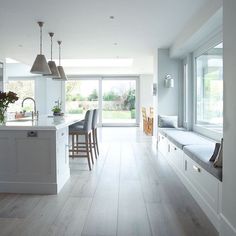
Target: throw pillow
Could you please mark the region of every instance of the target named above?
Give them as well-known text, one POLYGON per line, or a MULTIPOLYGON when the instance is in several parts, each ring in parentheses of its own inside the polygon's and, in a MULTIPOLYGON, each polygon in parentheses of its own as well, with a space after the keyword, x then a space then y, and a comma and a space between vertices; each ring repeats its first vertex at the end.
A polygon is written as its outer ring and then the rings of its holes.
POLYGON ((158 118, 158 126, 162 128, 177 128, 178 126, 178 117, 176 116, 165 116, 159 115, 158 118))
POLYGON ((223 161, 223 137, 221 140, 221 143, 219 151, 215 160, 213 164, 214 164, 215 167, 222 167, 223 161))
POLYGON ((214 162, 219 152, 219 151, 221 144, 222 143, 216 143, 215 146, 215 148, 212 156, 211 157, 209 161, 214 162))

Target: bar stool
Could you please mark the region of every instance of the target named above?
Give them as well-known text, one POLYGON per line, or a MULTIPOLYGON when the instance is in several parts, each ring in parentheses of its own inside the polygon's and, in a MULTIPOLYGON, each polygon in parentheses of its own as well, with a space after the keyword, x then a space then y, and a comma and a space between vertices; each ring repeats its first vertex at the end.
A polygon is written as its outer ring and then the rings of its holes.
POLYGON ((85 118, 83 123, 82 124, 79 122, 69 127, 69 134, 71 138, 72 142, 72 147, 69 151, 69 156, 73 158, 87 158, 89 167, 89 170, 91 170, 90 156, 91 158, 92 164, 94 163, 93 159, 92 146, 92 137, 91 139, 92 133, 92 128, 93 110, 88 110, 85 115, 85 118), (84 136, 84 142, 80 141, 79 140, 79 136, 84 136), (85 153, 86 154, 81 154, 81 153, 85 153))
POLYGON ((96 159, 99 154, 98 141, 97 134, 98 118, 98 109, 94 109, 93 112, 92 127, 93 144, 93 146, 95 154, 96 159))

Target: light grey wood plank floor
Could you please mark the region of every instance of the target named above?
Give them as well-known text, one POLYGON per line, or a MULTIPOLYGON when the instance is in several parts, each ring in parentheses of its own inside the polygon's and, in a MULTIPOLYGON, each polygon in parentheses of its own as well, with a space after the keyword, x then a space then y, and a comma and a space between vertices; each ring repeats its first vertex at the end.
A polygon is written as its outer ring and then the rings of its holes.
POLYGON ((0 194, 0 236, 60 236, 64 235, 93 236, 111 236, 115 235, 128 236, 217 236, 218 234, 210 222, 167 163, 164 157, 157 153, 152 142, 152 138, 144 135, 139 128, 101 128, 100 132, 100 155, 90 173, 85 160, 71 160, 71 178, 59 194, 53 196, 6 194, 0 194))

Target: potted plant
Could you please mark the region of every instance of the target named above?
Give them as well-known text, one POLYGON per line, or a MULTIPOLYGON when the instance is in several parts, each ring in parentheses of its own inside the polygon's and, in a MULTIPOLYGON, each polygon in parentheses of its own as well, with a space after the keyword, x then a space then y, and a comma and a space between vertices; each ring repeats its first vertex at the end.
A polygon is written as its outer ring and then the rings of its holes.
POLYGON ((10 103, 15 103, 19 98, 16 93, 12 92, 13 91, 5 92, 0 91, 0 124, 6 123, 5 122, 6 114, 5 114, 10 103))
POLYGON ((61 116, 62 114, 61 102, 57 101, 55 102, 56 104, 52 109, 53 115, 56 116, 61 116))

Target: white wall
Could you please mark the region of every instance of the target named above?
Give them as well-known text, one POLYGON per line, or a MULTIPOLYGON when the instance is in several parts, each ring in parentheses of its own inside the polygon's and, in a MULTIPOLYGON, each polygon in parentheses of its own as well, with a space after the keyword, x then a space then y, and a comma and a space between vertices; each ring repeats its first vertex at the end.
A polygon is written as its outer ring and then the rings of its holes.
POLYGON ((154 107, 153 100, 153 75, 140 75, 140 84, 139 82, 140 90, 140 100, 139 105, 140 103, 140 116, 139 114, 140 120, 140 127, 144 126, 143 125, 142 114, 142 107, 145 107, 147 110, 147 115, 150 107, 154 107))
POLYGON ((222 198, 222 213, 221 236, 231 236, 236 235, 236 166, 236 156, 235 152, 236 134, 236 105, 235 101, 236 97, 235 95, 236 87, 236 31, 235 23, 236 21, 236 0, 224 0, 223 5, 223 26, 224 48, 224 52, 223 56, 224 62, 224 120, 224 132, 223 134, 224 138, 223 161, 223 175, 222 198))
POLYGON ((64 101, 62 101, 62 82, 60 81, 56 81, 51 79, 47 79, 46 86, 46 101, 45 105, 47 114, 51 114, 52 112, 52 107, 56 105, 55 102, 55 101, 59 100, 63 102, 64 104, 64 101))
POLYGON ((191 51, 195 50, 203 44, 209 40, 213 35, 222 30, 222 4, 223 0, 215 0, 213 1, 209 1, 196 13, 184 28, 182 32, 178 35, 176 40, 171 47, 170 52, 171 57, 181 57, 191 51))
POLYGON ((182 126, 183 118, 182 109, 183 105, 182 98, 182 92, 181 92, 183 87, 182 83, 183 79, 182 72, 182 61, 179 59, 171 59, 169 55, 169 49, 158 49, 158 71, 157 69, 158 77, 158 106, 157 108, 158 114, 163 115, 178 115, 179 119, 179 126, 182 126), (166 88, 164 85, 164 81, 166 74, 170 74, 174 80, 174 88, 166 88))
POLYGON ((142 107, 144 107, 148 108, 153 106, 153 75, 140 75, 140 117, 142 117, 141 111, 142 107))

